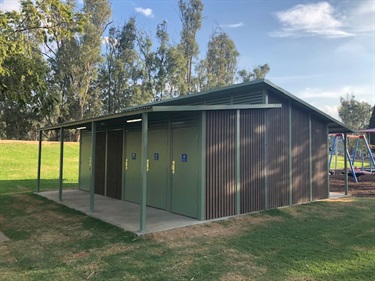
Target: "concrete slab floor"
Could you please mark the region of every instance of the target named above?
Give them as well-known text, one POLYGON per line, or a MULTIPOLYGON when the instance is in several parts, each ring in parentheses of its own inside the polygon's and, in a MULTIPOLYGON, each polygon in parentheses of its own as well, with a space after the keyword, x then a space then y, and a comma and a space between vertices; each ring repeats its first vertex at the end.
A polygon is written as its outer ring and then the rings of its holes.
POLYGON ((150 207, 146 207, 146 228, 145 232, 140 233, 140 208, 139 204, 129 202, 115 199, 99 195, 95 195, 94 206, 94 212, 90 214, 90 196, 89 192, 78 190, 64 190, 62 196, 62 201, 58 202, 58 191, 50 191, 40 192, 39 195, 71 208, 82 212, 88 215, 119 227, 125 230, 133 232, 138 235, 177 228, 197 224, 204 223, 204 221, 200 221, 195 219, 175 214, 162 210, 150 207))

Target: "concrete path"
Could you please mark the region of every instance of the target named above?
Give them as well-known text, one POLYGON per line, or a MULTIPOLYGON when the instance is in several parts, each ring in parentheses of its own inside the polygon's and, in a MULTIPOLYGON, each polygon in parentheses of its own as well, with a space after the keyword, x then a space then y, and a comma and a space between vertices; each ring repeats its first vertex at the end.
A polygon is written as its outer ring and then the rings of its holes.
POLYGON ((99 195, 95 195, 94 212, 90 214, 89 205, 90 200, 89 196, 89 192, 78 190, 65 190, 63 193, 63 198, 62 202, 58 202, 58 191, 48 191, 39 193, 39 195, 64 205, 73 209, 78 210, 88 215, 117 226, 125 230, 133 232, 139 235, 141 234, 167 230, 202 223, 205 221, 198 221, 198 220, 175 214, 155 208, 147 207, 146 212, 146 231, 142 233, 139 233, 140 225, 140 206, 137 204, 111 198, 99 195))
MULTIPOLYGON (((125 230, 133 232, 139 235, 154 232, 161 231, 203 223, 208 221, 201 221, 154 208, 148 207, 146 209, 146 230, 142 233, 139 232, 140 226, 140 206, 137 204, 111 198, 99 195, 95 195, 94 212, 90 213, 89 207, 90 197, 89 192, 78 190, 65 190, 63 193, 63 202, 58 202, 58 191, 48 191, 39 193, 39 195, 71 208, 78 210, 88 215, 119 227, 125 230)), ((329 198, 330 199, 346 197, 348 196, 341 193, 331 192, 329 198)), ((218 220, 227 219, 228 217, 217 219, 218 220)))
POLYGON ((347 197, 351 195, 345 195, 344 193, 334 192, 330 192, 329 195, 329 199, 330 199, 342 198, 347 197))

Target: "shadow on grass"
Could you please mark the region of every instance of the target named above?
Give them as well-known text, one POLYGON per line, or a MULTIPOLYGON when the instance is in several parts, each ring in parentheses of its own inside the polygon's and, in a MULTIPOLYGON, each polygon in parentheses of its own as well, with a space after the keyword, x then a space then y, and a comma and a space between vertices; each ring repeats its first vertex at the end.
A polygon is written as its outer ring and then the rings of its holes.
MULTIPOLYGON (((35 192, 37 187, 37 179, 24 179, 22 180, 0 180, 0 194, 15 193, 35 192)), ((41 179, 40 184, 41 191, 51 190, 55 190, 59 188, 59 179, 41 179)), ((63 188, 73 188, 78 187, 78 183, 67 183, 63 182, 63 188)))
POLYGON ((269 215, 281 217, 281 221, 275 221, 270 224, 265 224, 255 229, 250 230, 235 238, 227 241, 228 245, 241 252, 253 254, 259 266, 278 265, 273 267, 271 280, 284 280, 290 278, 304 278, 336 280, 370 280, 375 272, 374 257, 372 253, 375 241, 373 218, 370 214, 375 213, 375 201, 364 200, 351 203, 341 202, 318 202, 294 207, 293 209, 278 209, 277 212, 271 210, 263 213, 269 215), (294 209, 304 210, 302 214, 294 215, 290 212, 294 209), (337 205, 332 209, 332 204, 337 205))

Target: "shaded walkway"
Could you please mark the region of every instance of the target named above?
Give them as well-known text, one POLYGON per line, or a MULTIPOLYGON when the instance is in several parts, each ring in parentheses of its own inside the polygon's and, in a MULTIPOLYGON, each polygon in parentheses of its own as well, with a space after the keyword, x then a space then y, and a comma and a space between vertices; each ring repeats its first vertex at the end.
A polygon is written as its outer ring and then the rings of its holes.
POLYGON ((82 212, 88 215, 119 227, 125 230, 140 234, 155 232, 197 224, 203 223, 205 221, 199 221, 195 219, 175 214, 155 208, 147 207, 146 212, 146 231, 142 233, 139 233, 140 223, 140 206, 137 204, 111 198, 99 195, 95 195, 95 205, 94 212, 90 213, 89 196, 90 196, 89 192, 78 190, 65 190, 63 193, 63 202, 58 202, 58 191, 52 191, 40 192, 39 195, 71 208, 82 212))

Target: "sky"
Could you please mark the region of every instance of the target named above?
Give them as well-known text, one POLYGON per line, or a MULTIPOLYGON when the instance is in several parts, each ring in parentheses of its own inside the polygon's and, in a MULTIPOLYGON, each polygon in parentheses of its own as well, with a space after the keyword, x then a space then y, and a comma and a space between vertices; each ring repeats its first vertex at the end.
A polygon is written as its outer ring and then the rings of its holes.
MULTIPOLYGON (((197 35, 201 58, 205 56, 207 43, 214 30, 219 27, 228 34, 235 43, 240 55, 238 59, 240 69, 252 70, 256 66, 268 63, 271 69, 266 78, 301 99, 339 120, 337 109, 340 104, 340 97, 354 94, 357 100, 365 101, 374 106, 375 100, 375 0, 330 0, 324 1, 298 0, 202 0, 204 5, 202 26, 197 35)), ((120 27, 132 16, 136 17, 137 26, 155 37, 156 25, 166 20, 168 24, 168 32, 173 43, 179 42, 181 27, 178 11, 178 0, 127 1, 123 0, 111 0, 113 24, 120 27)), ((5 10, 18 9, 18 0, 0 0, 0 9, 5 10)), ((80 5, 83 1, 79 0, 80 5)))

